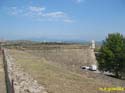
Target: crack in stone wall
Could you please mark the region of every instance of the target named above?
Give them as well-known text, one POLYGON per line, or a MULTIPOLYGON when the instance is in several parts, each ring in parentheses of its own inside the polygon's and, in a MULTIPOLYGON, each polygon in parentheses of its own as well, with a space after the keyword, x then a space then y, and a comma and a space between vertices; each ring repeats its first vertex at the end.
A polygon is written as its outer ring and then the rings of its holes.
POLYGON ((23 71, 23 67, 22 69, 21 66, 16 64, 14 61, 14 59, 9 55, 7 50, 5 50, 5 54, 7 62, 8 68, 8 73, 10 80, 14 80, 14 87, 15 93, 47 93, 44 87, 39 84, 38 83, 37 81, 33 79, 31 75, 23 71))

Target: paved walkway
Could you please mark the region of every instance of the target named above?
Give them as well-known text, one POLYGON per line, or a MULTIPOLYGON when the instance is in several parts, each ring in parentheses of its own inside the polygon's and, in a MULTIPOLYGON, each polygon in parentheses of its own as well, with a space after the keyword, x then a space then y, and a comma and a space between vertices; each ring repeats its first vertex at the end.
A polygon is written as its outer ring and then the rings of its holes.
POLYGON ((6 93, 5 78, 4 70, 3 66, 2 55, 0 53, 0 93, 6 93))

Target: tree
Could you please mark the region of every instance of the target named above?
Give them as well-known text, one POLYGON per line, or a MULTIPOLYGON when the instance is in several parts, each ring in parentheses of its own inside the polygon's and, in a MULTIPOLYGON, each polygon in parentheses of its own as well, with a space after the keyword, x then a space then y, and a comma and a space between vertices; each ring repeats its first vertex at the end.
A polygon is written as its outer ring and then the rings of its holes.
POLYGON ((122 34, 118 33, 111 33, 113 34, 109 34, 105 41, 103 41, 103 43, 99 51, 100 52, 97 58, 98 62, 98 64, 99 70, 104 71, 108 71, 114 74, 116 74, 114 75, 118 78, 121 78, 125 70, 124 67, 125 69, 125 40, 122 34))
POLYGON ((122 52, 122 58, 123 62, 122 73, 122 77, 123 75, 125 79, 125 37, 123 41, 124 45, 124 48, 122 52))

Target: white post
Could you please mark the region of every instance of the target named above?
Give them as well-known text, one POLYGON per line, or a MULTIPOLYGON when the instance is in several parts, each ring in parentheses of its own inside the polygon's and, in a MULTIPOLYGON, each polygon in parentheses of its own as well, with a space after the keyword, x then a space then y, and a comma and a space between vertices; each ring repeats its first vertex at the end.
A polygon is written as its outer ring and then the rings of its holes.
POLYGON ((95 42, 96 41, 92 40, 91 47, 93 49, 95 49, 95 42))

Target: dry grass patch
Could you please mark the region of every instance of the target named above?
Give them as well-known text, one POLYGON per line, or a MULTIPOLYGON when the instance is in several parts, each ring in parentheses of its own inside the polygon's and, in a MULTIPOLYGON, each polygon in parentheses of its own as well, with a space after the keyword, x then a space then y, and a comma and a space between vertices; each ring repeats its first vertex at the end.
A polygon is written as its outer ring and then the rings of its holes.
POLYGON ((14 58, 16 63, 21 65, 24 69, 24 71, 28 72, 29 73, 41 84, 45 86, 49 93, 102 93, 98 91, 98 88, 106 86, 110 86, 111 85, 103 82, 100 82, 97 80, 93 78, 88 78, 84 75, 81 75, 77 73, 73 72, 70 71, 64 68, 60 67, 57 65, 53 64, 53 63, 48 61, 44 58, 41 57, 41 58, 34 56, 31 54, 24 52, 25 51, 10 50, 10 53, 13 58, 14 58))

